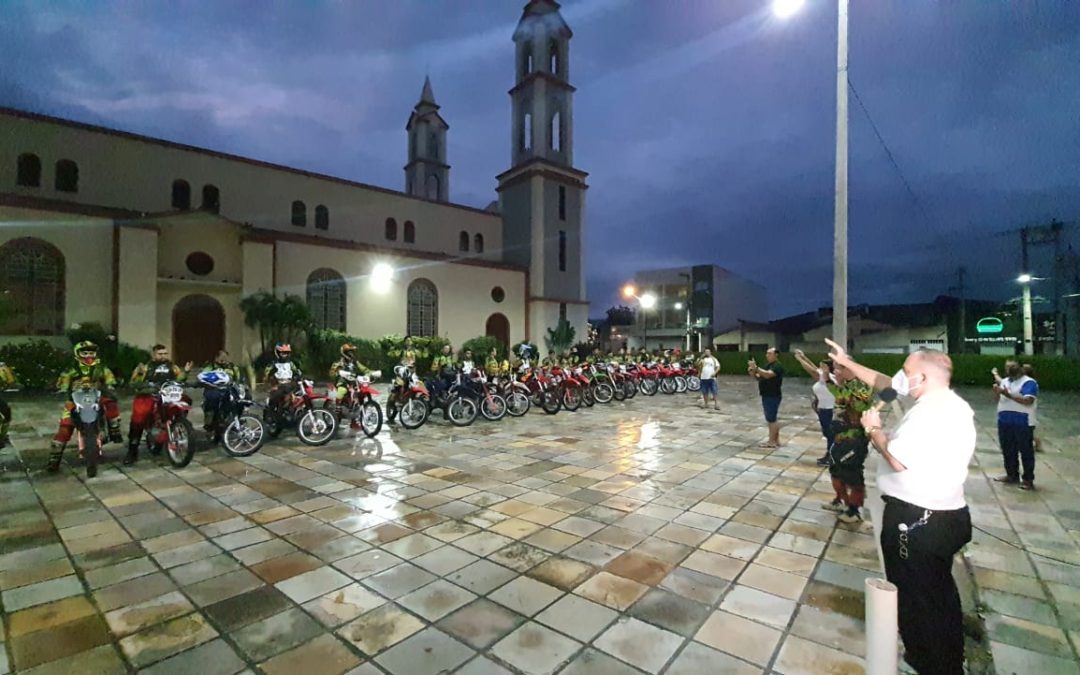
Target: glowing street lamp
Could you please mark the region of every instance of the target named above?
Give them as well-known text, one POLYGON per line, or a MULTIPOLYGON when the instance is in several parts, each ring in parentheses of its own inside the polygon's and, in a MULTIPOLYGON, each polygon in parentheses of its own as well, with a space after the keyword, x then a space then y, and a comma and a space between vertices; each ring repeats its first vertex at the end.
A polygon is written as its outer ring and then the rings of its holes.
POLYGON ((773 11, 776 16, 781 19, 786 19, 792 16, 800 10, 804 4, 806 0, 776 0, 773 4, 773 11))
POLYGON ((1033 326, 1032 307, 1031 282, 1038 279, 1029 273, 1022 273, 1017 278, 1017 282, 1022 284, 1022 305, 1023 327, 1023 346, 1025 355, 1033 355, 1034 351, 1033 342, 1033 326))
POLYGON ((622 289, 622 294, 624 298, 628 299, 636 297, 637 291, 636 287, 632 284, 626 284, 622 289))
POLYGON ((655 307, 657 302, 657 298, 654 294, 650 293, 646 293, 639 297, 639 302, 642 308, 646 310, 651 309, 655 307))
POLYGON ((374 291, 381 294, 387 293, 391 289, 394 273, 394 267, 384 262, 377 264, 373 267, 370 279, 371 286, 374 291))

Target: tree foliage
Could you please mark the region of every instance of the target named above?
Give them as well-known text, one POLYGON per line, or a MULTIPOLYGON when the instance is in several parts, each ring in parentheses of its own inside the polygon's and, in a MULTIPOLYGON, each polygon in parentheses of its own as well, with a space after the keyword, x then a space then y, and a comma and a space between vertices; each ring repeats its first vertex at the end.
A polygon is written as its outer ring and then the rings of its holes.
POLYGON ((574 327, 565 319, 561 319, 555 327, 547 329, 547 335, 545 338, 546 345, 549 351, 557 354, 561 354, 570 348, 574 343, 576 332, 574 327))
POLYGON ((305 301, 298 296, 288 295, 280 298, 266 291, 260 291, 254 294, 241 299, 240 308, 244 315, 244 322, 248 327, 257 329, 259 334, 261 355, 267 354, 276 342, 281 341, 292 343, 302 336, 311 328, 312 319, 305 301))
POLYGON ((635 322, 635 315, 633 310, 629 307, 620 305, 611 307, 606 310, 607 322, 609 326, 620 326, 633 325, 635 322))

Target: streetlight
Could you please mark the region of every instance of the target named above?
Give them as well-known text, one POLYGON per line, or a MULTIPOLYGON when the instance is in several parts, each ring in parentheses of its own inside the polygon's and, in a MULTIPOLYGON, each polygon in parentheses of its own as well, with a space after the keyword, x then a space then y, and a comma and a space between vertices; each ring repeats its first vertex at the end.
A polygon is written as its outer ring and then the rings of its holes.
POLYGON ((394 268, 385 262, 380 262, 374 266, 371 273, 370 282, 372 288, 376 293, 385 294, 390 290, 394 274, 394 268))
POLYGON ((1033 355, 1034 351, 1033 346, 1032 300, 1031 293, 1031 282, 1037 278, 1028 273, 1023 273, 1017 277, 1016 281, 1022 285, 1023 338, 1024 355, 1033 355))
POLYGON ((647 292, 638 298, 640 304, 643 309, 648 310, 654 308, 657 302, 657 297, 653 294, 647 292))
MULTIPOLYGON (((838 0, 837 76, 836 113, 837 127, 836 142, 834 233, 833 319, 832 324, 833 340, 847 348, 847 319, 848 297, 847 289, 848 227, 848 18, 849 0, 838 0)), ((774 14, 781 19, 788 19, 802 7, 804 0, 774 0, 773 7, 774 14)))

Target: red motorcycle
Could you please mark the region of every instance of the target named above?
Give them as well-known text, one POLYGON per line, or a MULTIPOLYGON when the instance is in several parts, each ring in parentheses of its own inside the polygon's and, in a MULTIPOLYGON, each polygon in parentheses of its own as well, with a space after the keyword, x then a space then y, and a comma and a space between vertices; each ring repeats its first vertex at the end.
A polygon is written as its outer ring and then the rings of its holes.
POLYGON ((561 407, 560 397, 551 379, 542 369, 528 367, 520 369, 519 382, 525 385, 528 390, 532 402, 542 408, 546 414, 556 414, 561 407))
POLYGON ((164 383, 152 393, 153 401, 151 420, 146 432, 146 443, 152 454, 158 454, 164 448, 171 464, 178 468, 186 467, 192 460, 195 449, 193 441, 194 431, 188 417, 192 405, 184 394, 184 386, 175 380, 164 383))
POLYGON ((268 402, 264 410, 264 421, 271 437, 278 437, 287 425, 296 425, 298 438, 308 446, 323 446, 333 438, 337 428, 337 419, 331 411, 316 406, 316 401, 326 401, 329 397, 316 393, 312 380, 303 380, 298 382, 296 391, 285 396, 277 403, 268 402))
POLYGON ((583 402, 584 397, 580 383, 566 371, 561 368, 556 366, 551 369, 551 379, 559 396, 561 403, 564 408, 573 412, 578 410, 583 402))
MULTIPOLYGON (((394 416, 399 415, 402 426, 408 429, 416 429, 423 425, 427 420, 431 410, 429 390, 407 366, 399 365, 394 368, 395 380, 387 402, 388 413, 392 422, 394 416)), ((459 410, 455 408, 448 412, 455 415, 459 410)), ((474 409, 472 418, 476 418, 474 409)))
MULTIPOLYGON (((375 371, 366 376, 357 376, 342 370, 339 375, 345 382, 346 395, 340 400, 329 399, 324 402, 324 407, 334 413, 339 429, 347 418, 349 422, 348 427, 362 431, 368 438, 374 438, 382 428, 383 420, 383 412, 375 398, 379 393, 371 384, 371 377, 379 377, 380 371, 375 371)), ((330 390, 336 398, 336 387, 330 390)))

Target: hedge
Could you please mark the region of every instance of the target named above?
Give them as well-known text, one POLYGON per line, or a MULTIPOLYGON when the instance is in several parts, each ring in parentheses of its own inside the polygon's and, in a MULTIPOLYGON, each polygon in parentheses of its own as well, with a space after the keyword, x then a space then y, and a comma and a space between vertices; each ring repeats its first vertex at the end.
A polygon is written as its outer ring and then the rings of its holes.
MULTIPOLYGON (((1029 363, 1034 366, 1040 389, 1055 391, 1080 391, 1080 360, 1055 356, 1035 355, 1015 357, 1022 363, 1029 363)), ((990 370, 995 367, 1004 374, 1004 363, 1007 357, 998 355, 952 354, 954 368, 953 385, 978 386, 989 386, 993 382, 990 370)), ((714 354, 721 363, 721 374, 742 374, 746 372, 748 359, 754 357, 760 365, 766 362, 765 353, 729 352, 722 351, 714 354)), ((890 375, 900 370, 907 354, 855 354, 854 358, 861 364, 890 375)), ((780 360, 788 377, 809 378, 792 353, 780 353, 780 360)), ((828 355, 824 353, 806 354, 815 364, 828 355)))

